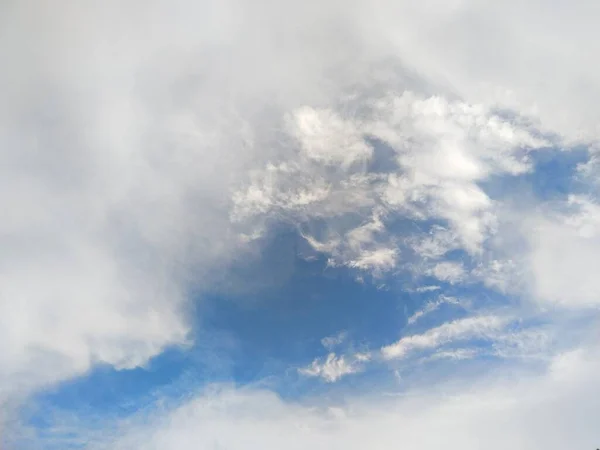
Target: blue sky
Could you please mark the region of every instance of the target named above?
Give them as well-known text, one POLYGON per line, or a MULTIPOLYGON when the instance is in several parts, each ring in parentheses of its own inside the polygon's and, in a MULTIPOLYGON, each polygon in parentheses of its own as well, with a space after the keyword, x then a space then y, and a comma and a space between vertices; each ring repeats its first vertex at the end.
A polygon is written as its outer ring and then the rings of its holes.
POLYGON ((496 2, 426 0, 417 4, 402 0, 297 2, 257 0, 152 0, 141 10, 135 0, 46 4, 28 0, 0 7, 0 52, 6 67, 1 76, 0 119, 0 343, 0 448, 9 450, 60 449, 112 450, 129 449, 416 449, 528 449, 598 448, 597 418, 600 414, 598 325, 600 290, 596 267, 600 255, 599 96, 597 69, 599 7, 589 0, 548 4, 536 0, 496 2))

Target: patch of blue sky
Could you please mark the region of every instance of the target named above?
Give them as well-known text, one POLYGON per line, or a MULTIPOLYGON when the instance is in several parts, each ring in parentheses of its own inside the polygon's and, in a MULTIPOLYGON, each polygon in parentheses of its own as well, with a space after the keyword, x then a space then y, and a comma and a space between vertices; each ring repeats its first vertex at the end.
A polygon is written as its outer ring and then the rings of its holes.
MULTIPOLYGON (((158 398, 177 398, 181 393, 179 389, 186 378, 191 367, 188 355, 181 349, 170 349, 152 360, 144 367, 127 370, 119 370, 106 366, 97 366, 91 372, 80 377, 60 384, 33 397, 21 413, 26 422, 38 435, 44 435, 43 442, 56 442, 57 448, 79 448, 74 440, 76 436, 71 436, 70 424, 90 426, 101 419, 116 420, 124 418, 150 407, 158 398), (66 426, 60 426, 64 421, 66 426)), ((201 373, 201 367, 194 366, 195 371, 201 373)))
POLYGON ((508 175, 498 175, 490 177, 480 184, 483 190, 493 199, 509 199, 523 202, 534 201, 564 200, 569 195, 586 192, 589 187, 587 183, 582 182, 577 171, 579 165, 589 160, 589 153, 587 148, 582 146, 577 146, 570 148, 553 147, 528 153, 533 169, 529 172, 518 176, 508 175))
POLYGON ((397 161, 397 152, 385 142, 373 136, 364 136, 365 140, 370 146, 374 150, 367 169, 369 173, 397 173, 400 168, 397 161))
POLYGON ((344 331, 348 333, 348 340, 356 344, 367 343, 372 346, 385 345, 406 322, 399 293, 384 289, 379 289, 371 283, 361 283, 356 280, 354 272, 343 268, 328 268, 323 260, 309 261, 298 260, 292 277, 284 287, 260 292, 260 298, 249 299, 245 298, 224 300, 218 297, 211 301, 212 309, 204 319, 204 326, 229 333, 237 343, 235 352, 238 357, 234 377, 238 381, 249 382, 260 377, 271 375, 279 369, 292 365, 301 365, 309 363, 317 356, 325 353, 321 339, 344 331), (252 308, 244 307, 243 302, 252 302, 252 308))

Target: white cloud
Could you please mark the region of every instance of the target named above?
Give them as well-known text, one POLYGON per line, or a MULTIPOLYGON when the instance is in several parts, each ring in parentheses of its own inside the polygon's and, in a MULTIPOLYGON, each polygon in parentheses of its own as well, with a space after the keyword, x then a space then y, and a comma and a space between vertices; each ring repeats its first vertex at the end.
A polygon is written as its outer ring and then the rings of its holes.
POLYGON ((494 231, 495 219, 492 202, 476 183, 492 174, 519 174, 531 169, 524 149, 543 147, 546 142, 533 136, 532 131, 517 124, 507 122, 482 107, 448 100, 440 97, 420 98, 410 93, 380 102, 380 114, 386 118, 370 125, 370 132, 389 143, 397 149, 399 162, 406 172, 403 176, 392 176, 383 196, 389 207, 407 209, 419 218, 437 218, 447 221, 454 231, 455 236, 466 250, 472 253, 479 253, 487 236, 494 231))
POLYGON ((372 157, 372 149, 364 140, 360 133, 360 129, 357 125, 342 119, 330 110, 316 110, 306 107, 296 110, 291 124, 292 134, 300 141, 302 150, 309 159, 328 165, 345 168, 358 163, 364 164, 372 157))
POLYGON ((383 248, 371 251, 365 251, 355 259, 349 262, 348 266, 359 269, 371 271, 375 273, 388 271, 393 268, 394 268, 395 264, 397 251, 394 249, 383 248))
POLYGON ((542 302, 568 307, 597 307, 600 303, 600 281, 595 270, 597 258, 600 253, 600 207, 589 198, 571 197, 568 202, 568 212, 534 218, 524 232, 530 245, 530 252, 525 263, 532 276, 530 283, 534 295, 542 302))
MULTIPOLYGON (((3 124, 0 134, 0 202, 5 218, 0 225, 0 341, 12 343, 0 350, 0 396, 13 395, 86 372, 98 362, 124 369, 142 364, 168 347, 188 342, 187 292, 193 278, 203 285, 209 273, 228 261, 235 252, 227 211, 229 176, 239 172, 252 152, 239 152, 229 141, 237 140, 239 122, 219 111, 220 119, 205 116, 212 109, 221 109, 215 97, 203 96, 203 108, 190 98, 210 92, 214 87, 186 85, 183 79, 191 74, 179 71, 194 59, 185 52, 188 38, 203 40, 209 30, 181 13, 149 34, 160 12, 151 7, 141 15, 128 1, 122 8, 108 2, 103 6, 68 2, 42 7, 39 14, 31 14, 32 4, 25 2, 7 8, 0 16, 5 34, 0 43, 0 51, 10 68, 1 75, 1 84, 15 87, 0 93, 3 124), (170 102, 167 98, 180 95, 191 101, 170 102), (170 37, 157 39, 155 32, 170 37), (214 148, 222 149, 218 158, 214 148)), ((223 11, 216 7, 213 20, 223 11)))
POLYGON ((455 233, 446 228, 438 226, 433 226, 429 231, 427 236, 416 236, 409 239, 409 245, 414 251, 418 255, 426 259, 438 259, 444 256, 449 250, 460 248, 460 244, 455 233))
POLYGON ((415 291, 420 293, 436 291, 441 289, 441 287, 436 285, 430 285, 428 286, 424 286, 416 288, 415 291))
MULTIPOLYGON (((526 149, 545 147, 548 141, 538 138, 528 126, 506 120, 488 109, 440 97, 405 92, 400 95, 375 96, 364 101, 372 110, 363 112, 359 119, 344 119, 348 106, 339 107, 339 111, 300 109, 295 116, 310 117, 314 126, 296 127, 293 136, 301 142, 300 148, 290 153, 288 161, 275 165, 269 164, 262 170, 254 173, 248 186, 235 194, 233 218, 240 223, 253 223, 260 227, 276 218, 303 224, 309 231, 313 222, 326 223, 319 236, 304 231, 307 241, 318 251, 329 253, 333 263, 380 273, 394 269, 402 255, 399 246, 407 244, 423 258, 441 258, 448 250, 461 248, 473 255, 480 255, 485 241, 494 234, 497 221, 493 202, 477 184, 493 174, 523 174, 531 169, 526 149), (399 216, 417 221, 433 220, 442 221, 445 226, 435 226, 429 236, 405 237, 399 243, 388 228, 388 223, 399 216), (374 156, 372 146, 383 145, 366 141, 366 136, 373 136, 392 148, 398 169, 386 174, 370 173, 367 166, 374 156), (346 159, 340 159, 339 151, 349 145, 353 150, 342 153, 346 159), (338 136, 341 128, 347 141, 338 136), (328 120, 332 122, 330 128, 322 124, 328 120)), ((458 281, 459 277, 455 269, 452 281, 458 281)))
POLYGON ((462 264, 463 263, 450 261, 447 261, 436 264, 431 271, 431 275, 435 276, 438 280, 446 282, 453 284, 463 281, 466 275, 465 270, 462 264))
POLYGON ((461 305, 460 301, 456 298, 443 295, 440 295, 436 301, 428 301, 422 309, 418 310, 414 313, 407 319, 407 324, 411 325, 415 324, 418 320, 427 315, 437 310, 441 305, 446 304, 461 305))
MULTIPOLYGON (((509 256, 508 258, 504 259, 501 258, 488 260, 479 264, 471 273, 475 279, 482 280, 485 285, 504 293, 518 291, 523 283, 521 266, 509 256)), ((507 251, 502 251, 502 254, 506 255, 507 251)), ((519 256, 514 254, 511 256, 519 256)))
POLYGON ((433 359, 440 359, 461 360, 465 360, 474 358, 479 355, 479 351, 475 349, 459 348, 460 349, 439 351, 433 354, 430 358, 433 359))
POLYGON ((415 351, 433 349, 451 342, 475 338, 491 338, 506 325, 507 319, 496 316, 477 316, 463 319, 459 319, 429 330, 422 334, 413 335, 402 338, 398 341, 381 349, 382 357, 387 360, 404 358, 411 352, 415 351))
POLYGON ((492 354, 499 357, 506 358, 519 358, 548 359, 551 353, 554 336, 552 332, 546 329, 527 329, 516 332, 500 334, 494 338, 492 354))
POLYGON ((317 358, 307 367, 299 369, 299 373, 306 376, 315 377, 319 377, 329 383, 334 382, 347 375, 357 373, 363 370, 362 363, 368 362, 371 358, 370 353, 359 353, 348 356, 338 356, 333 352, 328 354, 327 358, 323 361, 317 358))
POLYGON ((418 71, 434 78, 442 78, 470 101, 507 107, 525 114, 537 115, 546 126, 573 139, 597 136, 599 119, 595 103, 599 90, 599 83, 591 74, 595 73, 598 63, 588 59, 589 52, 597 51, 597 29, 594 24, 600 13, 595 2, 587 0, 569 1, 561 0, 548 9, 542 0, 511 0, 500 3, 485 3, 469 0, 445 3, 435 0, 428 0, 415 7, 407 2, 395 2, 380 0, 369 7, 379 19, 367 25, 372 33, 386 36, 394 41, 398 53, 415 65, 418 71))

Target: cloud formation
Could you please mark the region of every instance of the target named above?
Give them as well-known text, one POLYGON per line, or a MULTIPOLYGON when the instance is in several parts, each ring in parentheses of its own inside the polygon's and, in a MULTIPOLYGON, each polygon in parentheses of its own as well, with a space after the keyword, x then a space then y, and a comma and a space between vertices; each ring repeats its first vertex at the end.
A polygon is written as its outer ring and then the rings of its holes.
MULTIPOLYGON (((514 296, 514 312, 535 316, 549 307, 595 317, 600 295, 594 264, 600 251, 600 207, 598 201, 598 62, 589 56, 599 51, 597 1, 557 1, 550 6, 538 0, 497 2, 457 1, 328 0, 319 2, 219 0, 52 2, 24 0, 0 5, 0 55, 4 63, 0 83, 0 342, 11 343, 0 348, 0 410, 10 410, 36 392, 104 365, 124 370, 141 366, 170 347, 193 345, 195 307, 205 292, 222 290, 232 265, 261 265, 255 256, 277 227, 293 228, 332 267, 348 269, 359 279, 372 277, 383 284, 398 275, 410 278, 407 293, 475 286, 514 296), (540 199, 515 182, 537 172, 536 155, 558 149, 567 152, 578 146, 589 156, 571 176, 585 187, 553 200, 540 199), (500 180, 516 189, 500 193, 492 187, 500 180)), ((399 439, 391 424, 407 420, 408 445, 428 448, 453 435, 457 448, 475 448, 485 429, 498 439, 489 448, 574 445, 566 426, 541 435, 542 420, 522 429, 517 421, 538 411, 545 420, 555 419, 544 412, 548 404, 577 405, 595 412, 598 405, 581 393, 591 388, 587 370, 594 365, 574 353, 565 362, 581 368, 581 377, 562 367, 546 374, 521 406, 516 395, 506 404, 496 391, 483 389, 484 403, 469 397, 453 420, 445 420, 457 405, 449 400, 439 410, 427 403, 418 414, 385 410, 378 417, 372 405, 358 410, 374 420, 330 419, 262 392, 216 394, 214 404, 202 396, 158 421, 155 441, 135 430, 115 442, 115 448, 184 448, 190 441, 238 449, 242 437, 269 446, 289 444, 288 436, 298 435, 303 448, 348 441, 347 448, 386 448, 399 439), (275 418, 277 432, 254 435, 275 418), (190 425, 206 419, 205 434, 195 434, 190 425), (426 432, 440 426, 439 439, 426 432)), ((445 349, 443 344, 479 337, 492 341, 494 355, 544 354, 548 346, 543 332, 507 333, 503 319, 477 311, 472 317, 452 320, 382 347, 383 358, 400 359, 413 352, 438 350, 438 358, 469 359, 473 349, 445 349)), ((369 360, 364 354, 342 355, 333 352, 302 370, 330 382, 363 369, 369 360)), ((569 424, 580 431, 580 444, 592 445, 584 416, 569 424)), ((436 309, 441 298, 409 318, 409 325, 436 309)))
POLYGON ((490 338, 507 323, 506 319, 495 316, 478 316, 453 321, 429 330, 425 334, 407 336, 392 344, 384 347, 381 350, 382 354, 385 359, 396 359, 405 357, 409 352, 417 350, 432 349, 453 341, 476 338, 490 338))
POLYGON ((299 369, 298 372, 302 375, 313 377, 320 377, 327 382, 334 382, 347 375, 359 372, 363 370, 363 364, 371 360, 371 355, 368 353, 358 353, 347 356, 338 356, 333 352, 328 354, 327 358, 323 361, 316 359, 307 367, 299 369))

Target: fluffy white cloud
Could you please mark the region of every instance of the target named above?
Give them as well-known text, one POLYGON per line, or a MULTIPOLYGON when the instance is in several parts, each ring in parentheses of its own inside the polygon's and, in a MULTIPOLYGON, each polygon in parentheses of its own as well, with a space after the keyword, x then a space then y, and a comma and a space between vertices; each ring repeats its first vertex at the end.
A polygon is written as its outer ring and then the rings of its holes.
POLYGON ((568 199, 567 212, 545 217, 535 218, 527 233, 531 248, 527 263, 531 269, 533 293, 540 301, 570 307, 597 307, 600 303, 600 281, 596 272, 596 265, 600 251, 600 206, 591 199, 579 197, 572 197, 568 199))
POLYGON ((600 84, 592 75, 598 68, 598 62, 589 60, 588 55, 598 49, 596 21, 600 14, 598 4, 592 0, 556 1, 549 9, 543 0, 511 0, 499 3, 464 0, 445 2, 438 0, 427 0, 416 6, 408 2, 393 2, 389 0, 370 2, 368 9, 377 19, 365 24, 369 31, 378 37, 382 35, 394 42, 395 50, 421 72, 434 79, 442 79, 470 102, 497 105, 539 118, 545 127, 574 140, 596 138, 598 133, 599 114, 595 104, 600 92, 600 84))
POLYGON ((0 227, 0 342, 11 342, 0 350, 0 398, 86 372, 94 363, 107 363, 123 369, 142 364, 168 346, 187 344, 189 327, 185 312, 190 282, 202 284, 211 272, 229 260, 237 248, 229 226, 227 207, 230 177, 239 172, 253 152, 242 150, 242 120, 224 111, 218 95, 204 95, 217 88, 217 79, 187 83, 197 68, 188 67, 206 40, 216 46, 222 38, 209 23, 226 12, 216 7, 209 16, 195 9, 182 14, 173 8, 173 21, 156 21, 167 10, 159 1, 139 12, 131 2, 122 5, 63 2, 57 5, 25 3, 2 6, 0 51, 8 67, 0 76, 0 114, 3 119, 0 134, 0 207, 5 214, 0 227), (190 38, 200 47, 190 53, 190 38))
MULTIPOLYGON (((532 170, 527 151, 548 145, 547 141, 537 137, 530 125, 512 122, 488 109, 440 97, 426 97, 416 93, 406 92, 398 96, 377 96, 361 100, 371 108, 352 120, 341 118, 351 106, 339 107, 339 112, 301 108, 294 116, 298 122, 311 119, 312 127, 296 125, 293 135, 299 146, 284 163, 267 165, 262 171, 255 172, 249 185, 235 194, 233 219, 241 223, 253 223, 260 229, 276 217, 306 226, 304 236, 316 250, 330 254, 333 264, 340 264, 378 274, 395 268, 402 257, 402 246, 406 246, 424 258, 440 258, 451 249, 463 249, 473 255, 481 254, 485 241, 495 232, 496 218, 494 203, 477 184, 493 175, 517 175, 532 170), (400 217, 417 222, 431 220, 443 222, 444 226, 437 225, 428 236, 412 232, 398 239, 388 227, 388 223, 400 217), (368 167, 378 146, 388 146, 394 152, 386 173, 371 172, 368 167), (326 227, 316 235, 310 231, 312 222, 325 221, 326 227), (342 128, 345 139, 339 137, 342 128)), ((431 271, 445 281, 456 282, 463 278, 458 266, 445 261, 431 271)))
POLYGON ((347 168, 356 164, 364 164, 371 158, 373 150, 364 140, 359 128, 353 123, 342 119, 330 110, 316 110, 304 106, 295 112, 290 125, 292 135, 299 140, 303 150, 308 158, 328 166, 347 168))

